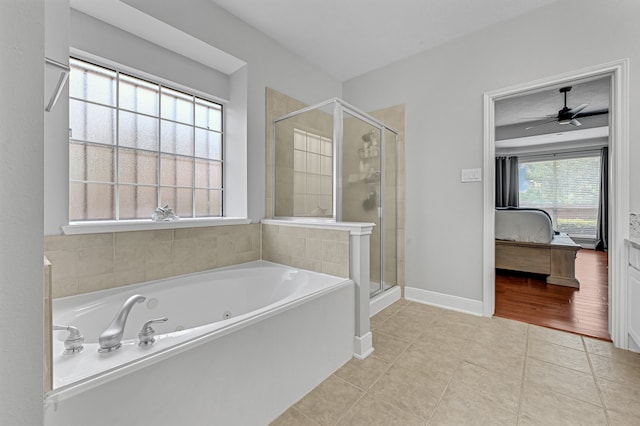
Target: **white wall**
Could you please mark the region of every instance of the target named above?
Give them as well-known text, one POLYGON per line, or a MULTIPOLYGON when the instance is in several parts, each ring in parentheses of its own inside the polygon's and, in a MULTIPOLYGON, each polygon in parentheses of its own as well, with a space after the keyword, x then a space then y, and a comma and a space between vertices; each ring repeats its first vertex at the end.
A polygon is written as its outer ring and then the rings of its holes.
MULTIPOLYGON (((460 169, 483 167, 483 93, 628 57, 632 64, 640 60, 640 3, 636 0, 620 0, 605 2, 597 0, 560 0, 524 16, 505 22, 346 82, 343 86, 343 98, 365 110, 374 110, 385 106, 404 103, 407 109, 406 146, 407 175, 406 214, 406 286, 482 301, 482 237, 483 215, 482 183, 460 183, 460 169)), ((640 163, 640 121, 630 120, 631 212, 640 210, 640 169, 632 166, 640 163)), ((631 66, 630 117, 640 109, 640 70, 631 66)))
POLYGON ((0 107, 0 199, 5 205, 0 211, 0 323, 2 327, 2 341, 0 347, 0 425, 30 426, 43 423, 42 392, 43 388, 43 214, 44 54, 44 0, 0 0, 0 91, 3 97, 0 107))
POLYGON ((230 90, 228 76, 211 68, 131 34, 76 10, 71 8, 70 15, 70 26, 69 43, 72 48, 78 49, 164 79, 172 82, 176 82, 190 88, 228 100, 230 90))
MULTIPOLYGON (((68 142, 69 113, 68 102, 68 84, 66 84, 61 93, 56 105, 45 116, 44 173, 44 204, 45 208, 44 225, 44 231, 46 235, 60 234, 60 226, 68 223, 69 197, 68 173, 69 169, 68 142)), ((45 56, 61 63, 68 64, 69 46, 69 0, 45 0, 45 56)), ((50 84, 55 84, 57 71, 48 70, 49 76, 46 81, 45 94, 45 102, 48 102, 52 88, 50 84)))
POLYGON ((341 83, 304 61, 255 29, 246 24, 208 0, 189 0, 170 2, 151 2, 143 0, 126 0, 126 3, 178 29, 212 45, 248 63, 246 71, 248 84, 247 93, 248 121, 247 125, 248 153, 249 217, 255 221, 264 217, 265 181, 265 87, 270 87, 306 103, 311 104, 341 95, 341 83))

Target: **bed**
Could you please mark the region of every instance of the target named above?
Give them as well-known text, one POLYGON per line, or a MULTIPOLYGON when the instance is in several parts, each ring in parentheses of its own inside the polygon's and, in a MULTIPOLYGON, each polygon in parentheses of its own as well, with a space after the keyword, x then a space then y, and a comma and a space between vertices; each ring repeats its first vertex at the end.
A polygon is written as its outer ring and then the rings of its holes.
POLYGON ((500 269, 547 275, 546 282, 550 284, 579 288, 579 282, 575 276, 575 262, 576 254, 580 247, 567 234, 554 232, 551 219, 547 213, 542 210, 534 209, 526 209, 508 208, 506 209, 496 209, 495 222, 495 268, 500 269))

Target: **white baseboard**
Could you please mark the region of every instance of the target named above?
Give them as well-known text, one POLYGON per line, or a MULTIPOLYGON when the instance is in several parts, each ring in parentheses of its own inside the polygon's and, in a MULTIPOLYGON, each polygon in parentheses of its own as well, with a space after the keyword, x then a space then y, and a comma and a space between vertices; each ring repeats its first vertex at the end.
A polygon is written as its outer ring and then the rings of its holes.
POLYGON ((405 299, 460 312, 479 316, 483 316, 483 302, 451 295, 444 294, 421 289, 410 287, 405 287, 405 299))
POLYGON ((364 359, 374 352, 374 349, 372 343, 372 333, 368 331, 363 337, 354 336, 354 357, 361 360, 364 359))
POLYGON ((401 297, 401 288, 397 285, 393 287, 376 296, 370 300, 370 318, 376 314, 400 299, 401 297))
POLYGON ((629 335, 629 339, 628 350, 632 351, 633 352, 640 353, 640 346, 636 341, 636 337, 634 337, 630 332, 629 335))

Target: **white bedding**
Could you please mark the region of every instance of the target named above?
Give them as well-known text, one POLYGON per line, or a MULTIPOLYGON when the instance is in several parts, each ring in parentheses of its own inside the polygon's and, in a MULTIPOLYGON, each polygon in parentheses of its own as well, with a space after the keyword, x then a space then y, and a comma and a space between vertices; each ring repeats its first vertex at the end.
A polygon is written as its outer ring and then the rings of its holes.
POLYGON ((501 240, 528 242, 550 243, 553 238, 554 233, 551 221, 546 213, 534 210, 503 210, 497 209, 495 216, 495 238, 501 240))

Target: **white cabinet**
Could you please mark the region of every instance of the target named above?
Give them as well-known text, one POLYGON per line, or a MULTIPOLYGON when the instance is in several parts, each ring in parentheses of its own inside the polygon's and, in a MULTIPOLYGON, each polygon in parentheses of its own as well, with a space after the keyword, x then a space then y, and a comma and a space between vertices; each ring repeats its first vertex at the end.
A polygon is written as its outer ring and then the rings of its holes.
MULTIPOLYGON (((640 249, 633 245, 629 245, 629 269, 628 292, 628 303, 629 335, 634 341, 636 347, 640 347, 640 249)), ((632 343, 629 347, 635 347, 632 343)))

